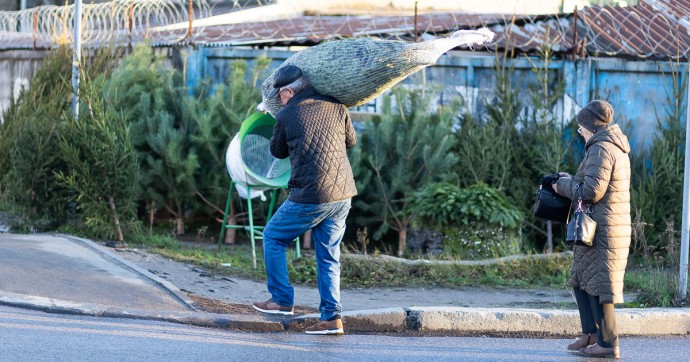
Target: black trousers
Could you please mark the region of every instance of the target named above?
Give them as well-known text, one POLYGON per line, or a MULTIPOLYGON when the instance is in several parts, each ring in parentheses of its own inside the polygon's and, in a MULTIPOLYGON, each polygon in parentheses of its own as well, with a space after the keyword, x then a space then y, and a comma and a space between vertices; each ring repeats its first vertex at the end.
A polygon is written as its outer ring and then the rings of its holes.
POLYGON ((590 295, 579 288, 574 288, 574 292, 580 316, 583 334, 597 334, 597 344, 604 348, 617 347, 619 343, 615 317, 614 305, 610 303, 603 304, 599 303, 599 297, 590 295))

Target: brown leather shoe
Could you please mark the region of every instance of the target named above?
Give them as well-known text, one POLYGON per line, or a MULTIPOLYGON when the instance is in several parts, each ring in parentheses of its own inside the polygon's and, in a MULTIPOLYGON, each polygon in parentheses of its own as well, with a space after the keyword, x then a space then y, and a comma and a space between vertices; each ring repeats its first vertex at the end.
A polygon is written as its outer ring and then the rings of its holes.
POLYGON ((596 334, 585 334, 573 343, 569 344, 567 348, 569 351, 573 351, 577 352, 581 349, 594 344, 597 342, 597 338, 596 334))
POLYGON ((290 315, 294 315, 294 310, 293 306, 282 306, 272 301, 272 299, 267 300, 269 301, 263 302, 256 301, 251 305, 257 310, 261 312, 271 314, 290 315))
POLYGON ((620 359, 620 351, 618 346, 614 347, 607 348, 599 346, 598 344, 594 344, 581 350, 580 353, 583 356, 591 358, 607 358, 620 359))
POLYGON ((305 334, 322 335, 331 335, 344 334, 343 325, 341 319, 336 319, 331 321, 321 321, 305 329, 305 334))

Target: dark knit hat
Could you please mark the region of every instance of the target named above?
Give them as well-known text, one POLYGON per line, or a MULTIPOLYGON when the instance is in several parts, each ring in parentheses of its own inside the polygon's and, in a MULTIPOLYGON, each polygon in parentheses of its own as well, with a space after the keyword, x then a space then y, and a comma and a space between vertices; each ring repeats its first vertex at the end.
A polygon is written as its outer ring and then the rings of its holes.
POLYGON ((591 132, 596 133, 598 129, 606 126, 612 122, 614 111, 612 106, 608 102, 601 100, 595 100, 588 103, 585 107, 581 109, 577 115, 577 123, 591 132))

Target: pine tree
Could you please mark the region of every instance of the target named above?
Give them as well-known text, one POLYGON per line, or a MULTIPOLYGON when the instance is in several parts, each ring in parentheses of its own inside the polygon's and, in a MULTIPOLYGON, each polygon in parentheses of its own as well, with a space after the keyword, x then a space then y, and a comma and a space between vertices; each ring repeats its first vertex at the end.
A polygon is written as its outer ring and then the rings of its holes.
POLYGON ((227 148, 234 134, 238 132, 241 122, 254 112, 256 106, 261 100, 260 90, 256 85, 260 73, 268 67, 270 59, 261 57, 256 60, 254 68, 250 70, 247 62, 238 60, 232 63, 232 70, 227 80, 216 87, 210 96, 205 96, 203 90, 197 90, 197 95, 194 102, 190 102, 189 110, 193 119, 196 123, 196 131, 192 136, 192 141, 197 151, 199 164, 199 171, 196 175, 196 194, 203 202, 200 206, 199 212, 209 215, 219 215, 221 221, 230 182, 225 165, 225 157, 227 148))
MULTIPOLYGON (((558 102, 563 99, 565 92, 565 82, 557 72, 549 69, 549 64, 552 60, 553 54, 547 31, 540 53, 540 64, 528 58, 533 66, 532 70, 536 77, 537 81, 529 85, 531 106, 526 116, 521 118, 520 142, 515 144, 518 155, 515 159, 524 160, 517 174, 521 182, 516 182, 512 190, 511 194, 518 205, 522 205, 524 210, 528 210, 533 204, 533 193, 536 188, 537 182, 542 175, 565 171, 574 172, 576 168, 569 160, 568 155, 572 150, 574 133, 569 120, 558 120, 556 109, 558 102)), ((537 220, 532 215, 532 222, 528 224, 535 230, 546 237, 545 250, 548 254, 553 252, 554 244, 553 222, 549 221, 537 220), (545 230, 536 226, 537 222, 545 224, 545 230)))
POLYGON ((57 180, 75 192, 77 204, 93 234, 107 238, 114 238, 118 241, 124 241, 123 225, 133 225, 136 219, 136 206, 138 182, 138 165, 137 154, 130 140, 126 121, 122 115, 105 106, 100 93, 103 82, 103 76, 94 80, 84 79, 80 96, 80 116, 78 120, 68 116, 60 137, 60 151, 69 168, 68 172, 57 173, 57 180))
POLYGON ((163 104, 154 104, 155 111, 143 120, 142 138, 150 149, 141 162, 142 179, 145 195, 166 209, 168 213, 174 217, 176 226, 176 233, 182 236, 185 232, 185 218, 192 209, 196 199, 195 175, 199 168, 199 163, 195 148, 191 141, 191 137, 196 131, 196 124, 189 111, 191 99, 182 83, 181 75, 173 69, 165 74, 163 90, 163 104))
POLYGON ((373 237, 379 239, 390 229, 398 231, 398 255, 403 255, 407 245, 407 234, 411 219, 409 200, 412 193, 432 182, 447 180, 457 157, 451 150, 455 141, 450 131, 457 110, 455 106, 441 107, 436 111, 431 111, 432 101, 435 97, 434 92, 418 90, 409 91, 401 87, 394 87, 390 95, 385 95, 380 118, 367 121, 359 138, 358 146, 352 154, 353 171, 358 184, 359 195, 355 200, 355 205, 366 217, 358 217, 358 224, 374 224, 377 228, 373 237))
POLYGON ((22 91, 3 114, 4 122, 0 127, 0 184, 9 198, 25 211, 25 215, 29 222, 43 218, 52 223, 59 222, 66 219, 65 202, 66 190, 55 181, 54 171, 65 170, 66 166, 60 157, 58 149, 58 133, 59 125, 64 113, 70 109, 71 87, 67 80, 70 74, 71 54, 67 48, 59 48, 53 52, 43 62, 30 83, 29 88, 22 91))
POLYGON ((165 209, 175 220, 176 234, 181 235, 185 233, 185 218, 192 209, 192 205, 196 202, 194 176, 199 168, 198 158, 190 137, 196 132, 196 123, 190 110, 192 102, 179 72, 164 65, 162 61, 154 56, 151 47, 145 44, 140 44, 134 49, 133 53, 124 58, 120 66, 114 71, 111 79, 105 86, 104 95, 112 102, 112 106, 127 120, 133 144, 139 156, 139 162, 142 198, 148 206, 152 220, 156 210, 165 209))

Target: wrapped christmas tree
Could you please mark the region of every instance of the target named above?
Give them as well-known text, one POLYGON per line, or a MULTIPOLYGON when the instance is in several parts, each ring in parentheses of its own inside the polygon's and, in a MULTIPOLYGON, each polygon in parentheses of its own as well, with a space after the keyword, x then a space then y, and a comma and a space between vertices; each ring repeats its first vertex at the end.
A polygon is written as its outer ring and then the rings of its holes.
POLYGON ((349 107, 365 104, 410 75, 428 66, 433 65, 440 56, 449 50, 462 45, 480 45, 493 40, 494 34, 485 28, 478 30, 459 30, 449 36, 418 43, 370 38, 357 38, 329 41, 304 50, 291 56, 268 77, 264 81, 261 86, 263 101, 257 108, 261 111, 267 111, 274 116, 282 107, 277 96, 267 97, 273 86, 273 80, 277 70, 286 65, 291 64, 300 68, 317 92, 334 97, 349 107))

